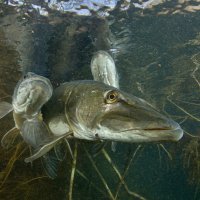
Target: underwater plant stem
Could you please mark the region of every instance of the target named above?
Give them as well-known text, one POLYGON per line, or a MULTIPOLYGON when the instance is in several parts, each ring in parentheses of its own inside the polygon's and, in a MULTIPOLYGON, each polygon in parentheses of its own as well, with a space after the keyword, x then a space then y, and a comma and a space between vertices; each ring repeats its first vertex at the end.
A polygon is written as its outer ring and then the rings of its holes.
POLYGON ((96 165, 91 156, 85 147, 84 145, 84 149, 92 165, 96 171, 99 176, 109 195, 110 199, 115 200, 115 199, 111 191, 104 178, 98 169, 96 165))
POLYGON ((69 192, 68 196, 69 194, 69 200, 72 200, 73 186, 75 174, 77 159, 78 146, 77 143, 78 145, 77 141, 75 141, 75 145, 73 157, 72 168, 70 180, 69 192))
POLYGON ((167 98, 169 102, 176 106, 178 108, 183 112, 193 119, 199 122, 200 122, 200 119, 194 116, 181 107, 179 106, 170 99, 169 96, 167 98))
POLYGON ((87 178, 85 174, 82 173, 84 172, 82 172, 76 168, 76 173, 84 179, 90 183, 93 187, 94 188, 99 192, 103 194, 105 196, 107 195, 103 192, 105 191, 103 191, 91 181, 87 178))
POLYGON ((137 198, 141 200, 147 200, 147 199, 138 194, 134 192, 129 190, 128 186, 125 184, 124 185, 124 186, 128 194, 137 198))
POLYGON ((175 100, 186 104, 192 105, 199 106, 200 106, 200 103, 194 103, 182 100, 177 99, 175 100))
POLYGON ((183 118, 183 120, 179 122, 180 125, 187 121, 188 117, 186 116, 187 117, 183 118))
POLYGON ((68 149, 72 159, 74 159, 73 155, 72 150, 69 143, 67 139, 65 137, 64 141, 66 142, 67 146, 68 149))
MULTIPOLYGON (((128 163, 122 176, 121 175, 120 173, 117 173, 119 177, 120 181, 116 191, 116 192, 115 196, 116 200, 119 193, 120 189, 123 183, 124 187, 126 184, 124 180, 126 175, 127 175, 129 169, 131 164, 137 153, 141 147, 141 145, 139 145, 134 152, 130 158, 128 163)), ((134 193, 135 195, 133 196, 138 196, 138 194, 134 193)), ((117 169, 115 166, 116 170, 117 170, 117 169)), ((126 188, 128 188, 127 186, 126 188)))
POLYGON ((196 62, 192 61, 197 65, 196 67, 192 73, 191 74, 191 75, 194 79, 200 88, 200 82, 198 80, 195 75, 196 71, 200 70, 199 69, 199 65, 200 66, 198 62, 196 62))
POLYGON ((28 184, 32 182, 40 179, 47 178, 48 179, 50 177, 46 176, 41 176, 39 177, 33 178, 25 182, 21 183, 21 185, 23 185, 28 184))
POLYGON ((120 182, 117 188, 117 190, 115 196, 115 200, 116 200, 122 184, 123 184, 125 188, 129 195, 133 196, 141 200, 146 200, 145 198, 138 194, 134 192, 130 191, 127 185, 124 180, 125 177, 129 169, 132 162, 138 151, 141 147, 141 145, 139 145, 136 149, 132 155, 124 172, 123 177, 120 173, 116 166, 115 166, 107 152, 106 153, 105 149, 102 149, 102 152, 105 157, 107 160, 111 165, 118 176, 120 180, 120 182))
POLYGON ((163 144, 159 144, 166 153, 168 156, 170 160, 172 160, 172 156, 167 150, 164 146, 163 144))
POLYGON ((195 188, 194 200, 198 200, 197 197, 199 190, 199 184, 200 184, 198 180, 197 186, 195 188))
POLYGON ((15 127, 14 127, 8 131, 2 138, 1 141, 1 145, 4 149, 8 149, 11 148, 14 143, 14 140, 15 142, 17 135, 18 137, 19 130, 15 127))
POLYGON ((9 97, 13 97, 11 95, 7 95, 5 96, 0 98, 0 102, 3 98, 4 99, 9 97))
POLYGON ((11 157, 7 165, 5 170, 6 172, 5 177, 4 177, 2 182, 1 183, 0 188, 2 188, 2 187, 6 181, 11 172, 14 165, 14 164, 19 157, 25 152, 26 148, 25 148, 20 152, 19 152, 21 148, 22 144, 23 143, 21 143, 17 145, 14 155, 11 157))
POLYGON ((190 133, 184 130, 184 134, 185 133, 191 137, 196 138, 200 138, 200 136, 193 135, 190 133))

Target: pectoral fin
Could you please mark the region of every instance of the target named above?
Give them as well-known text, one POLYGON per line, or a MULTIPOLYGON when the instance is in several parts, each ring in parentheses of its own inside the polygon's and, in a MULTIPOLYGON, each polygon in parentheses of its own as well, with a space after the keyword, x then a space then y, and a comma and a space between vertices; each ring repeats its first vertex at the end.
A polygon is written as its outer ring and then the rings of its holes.
POLYGON ((0 120, 2 118, 12 111, 13 111, 13 108, 11 104, 6 102, 0 102, 0 120))
POLYGON ((54 149, 52 149, 45 154, 43 155, 41 160, 42 162, 43 168, 48 176, 53 179, 57 177, 58 170, 59 166, 59 163, 64 160, 66 153, 66 147, 65 143, 61 142, 55 144, 54 149))
POLYGON ((38 119, 34 119, 32 120, 28 120, 24 121, 24 122, 21 129, 21 134, 26 143, 28 144, 35 149, 36 149, 49 142, 52 141, 53 136, 50 133, 46 125, 43 121, 39 121, 38 119))
POLYGON ((19 135, 19 130, 15 127, 10 130, 2 137, 1 144, 3 148, 8 149, 12 147, 15 143, 17 138, 20 134, 19 135))
POLYGON ((63 142, 59 142, 59 144, 56 144, 54 147, 54 151, 56 156, 59 161, 63 161, 66 155, 66 144, 63 142))
POLYGON ((66 137, 72 134, 71 132, 69 133, 56 138, 52 141, 42 146, 36 153, 29 157, 25 159, 25 161, 26 163, 31 162, 34 160, 39 158, 44 155, 48 152, 60 141, 66 137))
POLYGON ((45 154, 42 158, 42 162, 43 168, 48 176, 53 179, 57 177, 57 175, 59 164, 60 161, 56 158, 58 157, 56 156, 54 151, 49 151, 49 152, 45 154))

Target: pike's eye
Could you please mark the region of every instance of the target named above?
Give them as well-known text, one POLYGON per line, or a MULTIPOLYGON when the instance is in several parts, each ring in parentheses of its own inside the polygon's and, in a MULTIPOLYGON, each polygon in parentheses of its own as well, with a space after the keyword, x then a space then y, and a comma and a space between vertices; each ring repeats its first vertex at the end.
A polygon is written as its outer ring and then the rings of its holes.
POLYGON ((106 96, 106 103, 110 104, 114 103, 118 101, 118 95, 117 91, 111 91, 107 93, 106 96))

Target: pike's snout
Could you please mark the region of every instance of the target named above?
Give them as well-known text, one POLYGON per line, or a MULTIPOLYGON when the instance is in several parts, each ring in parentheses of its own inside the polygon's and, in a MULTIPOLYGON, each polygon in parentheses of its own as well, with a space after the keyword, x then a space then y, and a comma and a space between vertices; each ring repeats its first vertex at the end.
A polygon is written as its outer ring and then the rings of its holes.
POLYGON ((142 99, 137 98, 139 99, 135 101, 137 102, 134 106, 130 106, 131 113, 135 113, 133 119, 138 119, 132 123, 136 123, 139 130, 143 132, 143 136, 156 141, 160 141, 164 140, 171 141, 177 141, 181 139, 183 135, 183 131, 178 123, 162 114, 159 112, 151 105, 142 99))
POLYGON ((153 118, 148 122, 146 127, 144 127, 144 131, 146 131, 150 133, 152 132, 152 136, 157 136, 158 140, 160 137, 160 140, 166 140, 177 141, 181 139, 183 135, 183 132, 179 124, 173 120, 164 116, 159 113, 156 113, 160 116, 158 117, 153 118))
POLYGON ((111 139, 115 141, 134 142, 146 142, 169 141, 177 141, 181 139, 183 135, 183 131, 177 122, 169 118, 157 111, 154 107, 144 100, 136 97, 127 93, 121 92, 118 95, 118 101, 114 103, 107 106, 107 113, 101 121, 101 127, 103 131, 103 138, 111 139))

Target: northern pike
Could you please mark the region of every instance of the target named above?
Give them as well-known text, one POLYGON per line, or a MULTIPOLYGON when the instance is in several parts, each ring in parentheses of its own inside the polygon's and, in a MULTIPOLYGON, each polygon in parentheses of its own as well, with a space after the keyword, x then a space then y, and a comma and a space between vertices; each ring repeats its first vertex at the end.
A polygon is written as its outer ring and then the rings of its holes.
MULTIPOLYGON (((179 141, 183 135, 183 131, 178 123, 160 113, 150 104, 144 100, 133 95, 125 92, 119 89, 118 78, 115 68, 108 73, 110 64, 112 65, 114 61, 106 54, 100 51, 100 54, 96 54, 92 62, 92 72, 95 80, 87 81, 85 80, 63 83, 53 91, 50 83, 47 78, 32 74, 28 75, 24 80, 19 83, 15 90, 13 98, 13 114, 16 126, 20 130, 21 134, 25 141, 35 149, 35 153, 30 157, 25 159, 26 162, 30 162, 40 157, 44 157, 50 150, 56 146, 60 140, 73 138, 94 141, 103 141, 126 142, 133 143, 167 141, 179 141), (112 74, 113 70, 114 77, 109 78, 112 74)), ((6 139, 6 134, 1 143, 6 139)))
POLYGON ((166 117, 158 112, 157 110, 144 100, 101 82, 93 81, 75 81, 62 84, 55 90, 51 99, 45 104, 43 113, 43 119, 53 133, 56 134, 58 131, 53 131, 57 129, 62 134, 65 134, 72 130, 74 138, 90 140, 105 140, 125 142, 143 142, 166 141, 177 141, 182 137, 183 132, 178 123, 166 117), (54 123, 59 124, 56 129, 54 129, 54 123))
MULTIPOLYGON (((178 123, 158 112, 157 110, 144 100, 127 93, 101 82, 93 81, 76 81, 63 84, 57 88, 56 88, 51 99, 43 106, 43 119, 53 134, 61 137, 66 135, 66 138, 74 138, 95 141, 110 141, 136 143, 147 142, 174 141, 180 140, 184 133, 178 123)), ((40 157, 49 151, 60 140, 56 139, 50 143, 48 143, 41 148, 37 153, 25 160, 27 163, 40 157)))

